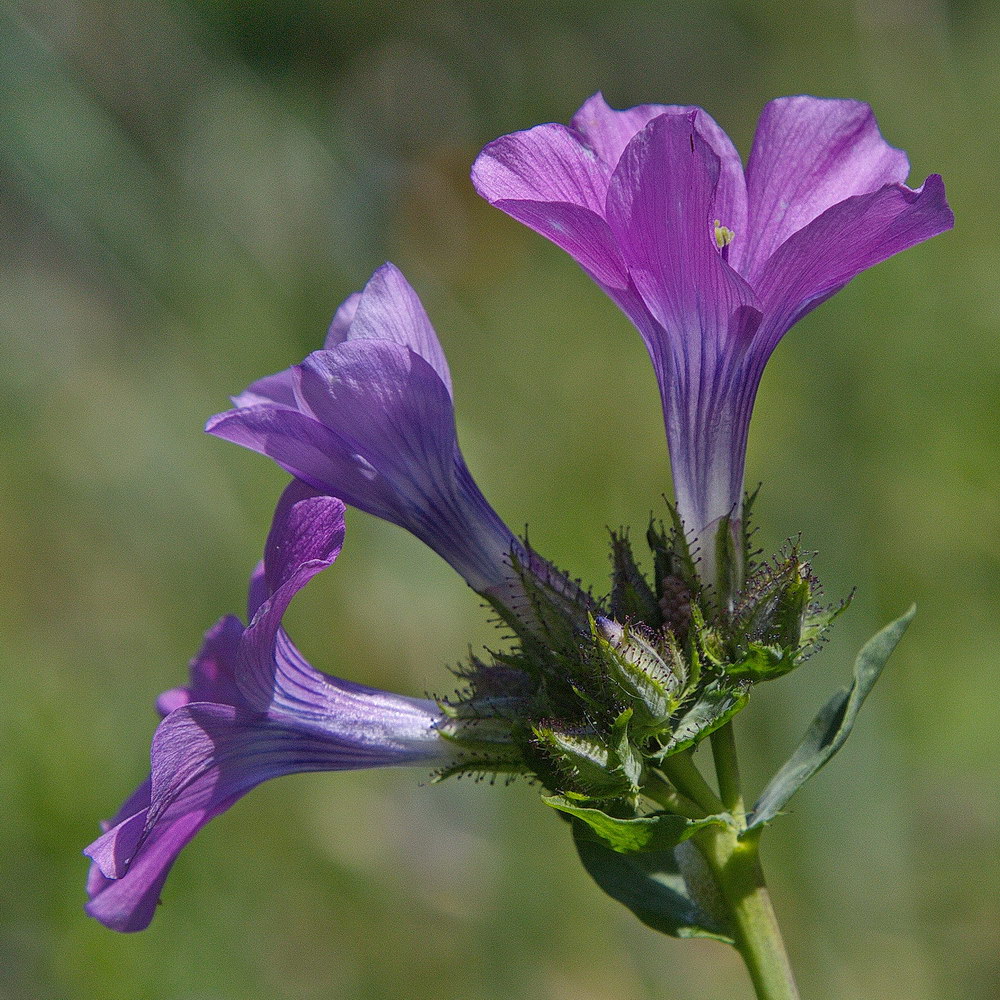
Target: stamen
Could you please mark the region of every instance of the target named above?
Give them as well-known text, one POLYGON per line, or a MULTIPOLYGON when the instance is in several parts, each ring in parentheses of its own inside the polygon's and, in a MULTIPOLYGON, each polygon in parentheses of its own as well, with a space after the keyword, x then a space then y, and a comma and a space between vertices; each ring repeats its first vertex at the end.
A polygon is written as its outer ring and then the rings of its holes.
POLYGON ((734 231, 722 225, 717 218, 714 222, 714 233, 716 244, 720 251, 724 250, 732 241, 735 236, 734 231))

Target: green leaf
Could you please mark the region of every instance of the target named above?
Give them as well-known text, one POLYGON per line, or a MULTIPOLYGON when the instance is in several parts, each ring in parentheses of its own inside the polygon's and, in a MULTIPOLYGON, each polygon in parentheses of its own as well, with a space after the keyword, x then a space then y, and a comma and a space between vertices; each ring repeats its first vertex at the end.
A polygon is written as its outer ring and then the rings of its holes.
POLYGON ((798 748, 771 781, 756 803, 748 822, 748 829, 752 829, 770 821, 779 813, 799 788, 836 754, 850 735, 860 708, 916 612, 915 604, 900 618, 883 629, 867 642, 858 655, 854 665, 854 680, 850 687, 837 692, 826 704, 814 720, 798 748))
POLYGON ((593 829, 584 821, 576 818, 573 822, 574 841, 582 864, 601 889, 631 910, 641 921, 659 932, 680 938, 703 937, 732 943, 732 937, 692 899, 673 850, 649 851, 627 855, 608 848, 593 829))
POLYGON ((544 802, 551 807, 583 821, 605 846, 616 852, 624 854, 669 850, 701 829, 710 825, 728 825, 732 820, 727 816, 711 816, 697 821, 674 815, 662 813, 646 817, 624 819, 611 816, 597 808, 584 806, 558 795, 542 796, 544 802))

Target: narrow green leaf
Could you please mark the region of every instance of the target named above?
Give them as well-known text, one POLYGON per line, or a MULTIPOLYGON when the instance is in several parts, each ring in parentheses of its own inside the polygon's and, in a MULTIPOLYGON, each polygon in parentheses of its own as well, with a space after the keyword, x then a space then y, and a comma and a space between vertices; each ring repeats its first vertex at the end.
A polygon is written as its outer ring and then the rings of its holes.
POLYGON ((576 818, 573 822, 574 841, 582 864, 601 889, 631 910, 641 921, 659 932, 680 938, 703 937, 732 943, 732 937, 715 921, 704 912, 691 897, 673 850, 649 851, 625 855, 608 848, 589 825, 576 818))
POLYGON ((748 822, 748 829, 752 829, 770 821, 779 813, 799 788, 836 754, 850 735, 860 708, 913 617, 917 608, 913 605, 907 613, 872 637, 860 651, 854 665, 854 680, 850 687, 837 692, 819 712, 796 751, 771 781, 756 803, 748 822))
POLYGON ((720 815, 694 820, 670 814, 658 814, 646 817, 624 819, 611 816, 599 809, 581 805, 562 796, 550 795, 542 797, 544 802, 551 807, 575 817, 587 824, 605 846, 619 853, 628 854, 649 851, 669 850, 701 829, 710 825, 725 825, 731 822, 730 817, 720 815))

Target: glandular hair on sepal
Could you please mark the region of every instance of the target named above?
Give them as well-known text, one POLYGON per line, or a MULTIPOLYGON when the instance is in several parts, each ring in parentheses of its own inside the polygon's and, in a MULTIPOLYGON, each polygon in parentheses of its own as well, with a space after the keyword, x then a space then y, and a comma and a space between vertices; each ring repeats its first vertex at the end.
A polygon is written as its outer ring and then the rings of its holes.
POLYGON ((633 725, 637 732, 657 732, 667 725, 679 702, 679 693, 685 685, 686 671, 682 661, 674 660, 670 647, 665 645, 666 658, 654 647, 651 635, 643 633, 641 626, 624 625, 603 615, 591 619, 593 636, 605 668, 634 714, 633 725))
POLYGON ((534 730, 537 746, 552 762, 555 768, 569 783, 570 789, 594 798, 614 798, 633 794, 636 790, 635 782, 626 771, 618 753, 594 732, 574 732, 551 725, 538 725, 534 730))

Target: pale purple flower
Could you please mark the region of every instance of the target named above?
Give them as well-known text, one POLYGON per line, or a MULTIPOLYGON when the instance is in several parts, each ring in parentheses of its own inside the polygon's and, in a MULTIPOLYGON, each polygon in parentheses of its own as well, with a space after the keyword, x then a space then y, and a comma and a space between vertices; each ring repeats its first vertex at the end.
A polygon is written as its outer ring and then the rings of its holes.
POLYGON ((314 575, 335 561, 344 537, 344 505, 335 498, 316 496, 300 483, 291 484, 278 506, 262 563, 251 582, 247 628, 231 615, 210 629, 191 667, 189 686, 161 694, 157 707, 164 717, 152 739, 151 774, 104 827, 105 833, 84 851, 93 861, 88 881, 88 912, 109 927, 121 931, 139 931, 150 923, 166 876, 181 850, 204 825, 261 782, 280 775, 321 770, 342 770, 397 765, 444 766, 456 758, 454 747, 438 733, 443 717, 436 703, 384 692, 322 674, 305 661, 280 625, 291 598, 314 575))
POLYGON ((909 170, 906 154, 884 142, 869 106, 860 102, 799 96, 773 100, 763 110, 745 171, 732 142, 707 113, 698 108, 646 105, 623 111, 612 110, 598 93, 583 105, 569 127, 549 123, 495 140, 484 149, 472 169, 473 182, 483 198, 567 250, 637 326, 651 355, 662 398, 679 512, 688 530, 709 542, 711 527, 724 515, 740 519, 749 420, 763 368, 779 339, 801 317, 867 268, 953 226, 941 178, 932 174, 918 190, 904 186, 909 170))
POLYGON ((211 433, 267 455, 298 479, 357 508, 404 527, 441 555, 480 593, 503 586, 509 575, 511 551, 522 554, 521 545, 480 493, 458 448, 449 370, 439 342, 419 298, 398 269, 388 263, 376 271, 362 292, 349 296, 336 313, 322 350, 314 352, 303 363, 258 381, 233 400, 237 408, 213 417, 205 428, 211 433))

